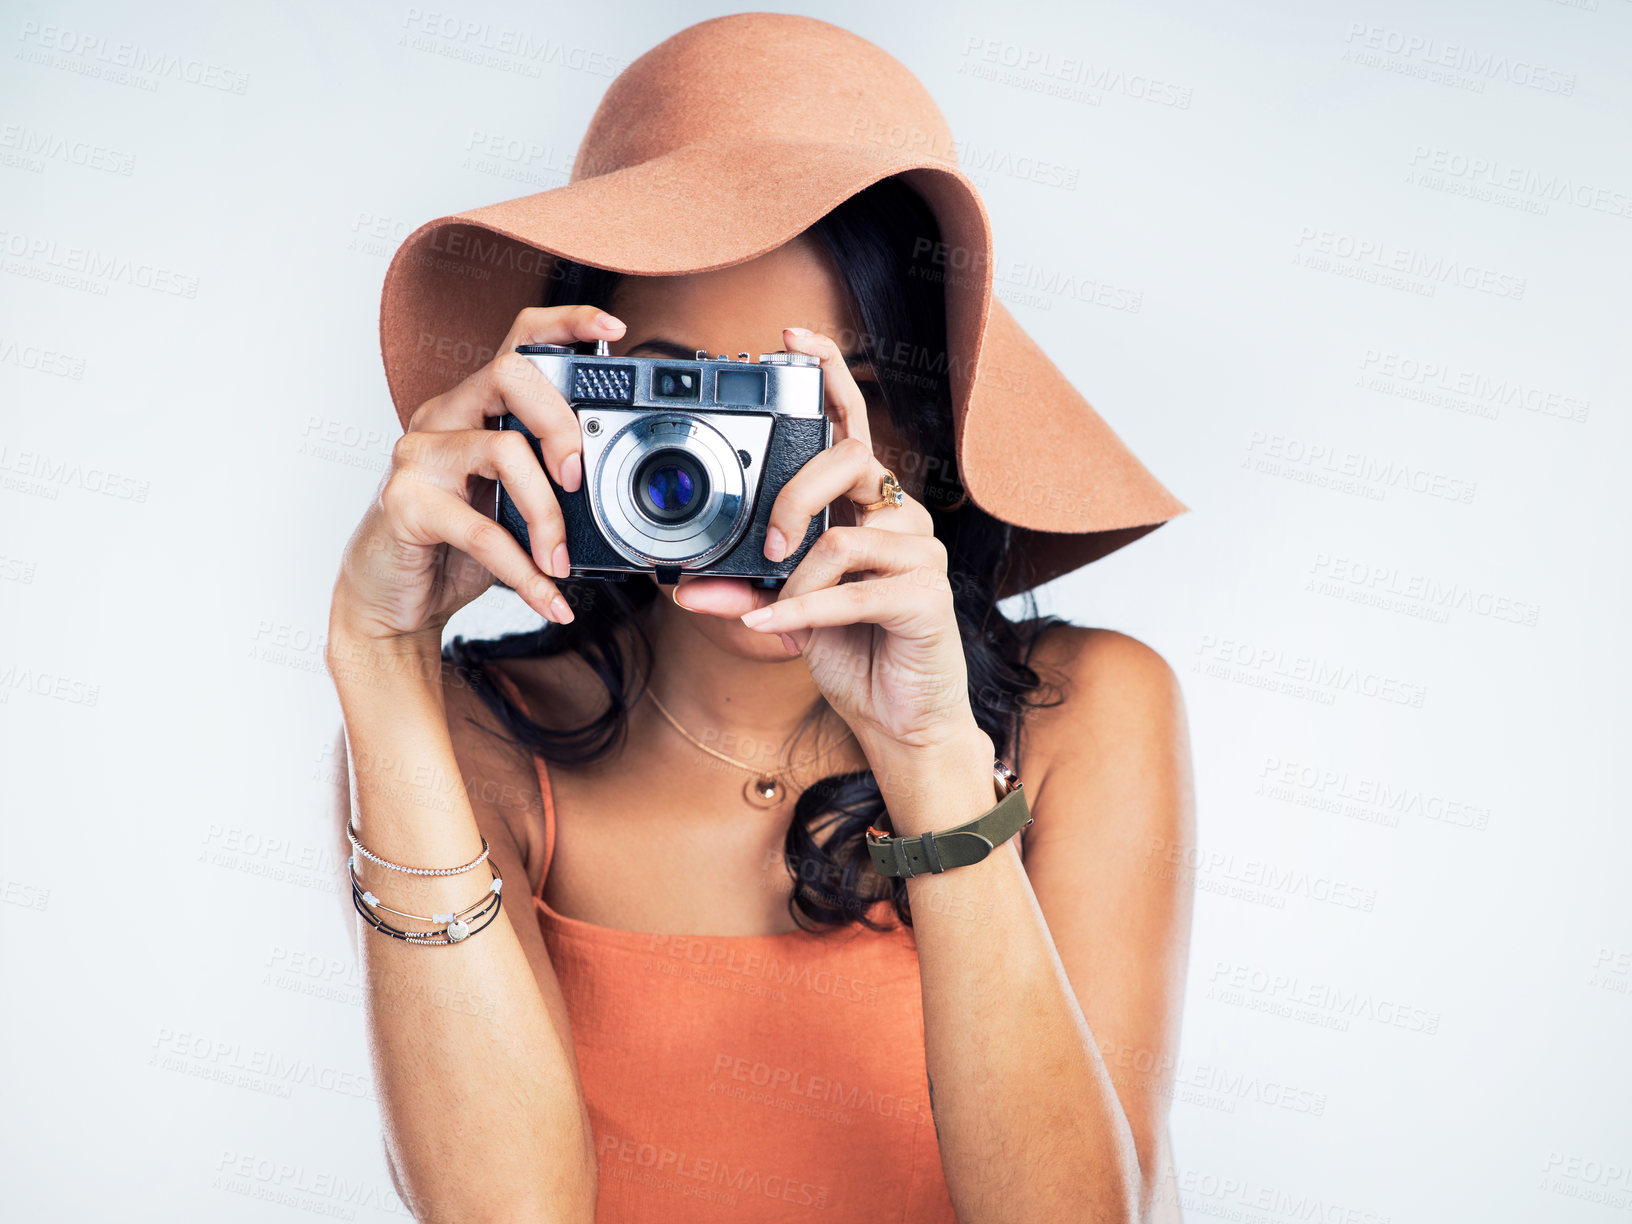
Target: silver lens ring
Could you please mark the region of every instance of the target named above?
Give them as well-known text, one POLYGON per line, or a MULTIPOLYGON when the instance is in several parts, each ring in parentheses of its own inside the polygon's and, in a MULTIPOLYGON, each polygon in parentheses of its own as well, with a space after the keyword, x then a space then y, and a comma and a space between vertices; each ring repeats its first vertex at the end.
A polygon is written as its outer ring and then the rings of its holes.
POLYGON ((640 417, 626 425, 608 442, 588 484, 591 509, 604 536, 619 553, 637 564, 706 566, 733 548, 746 530, 748 517, 744 473, 735 449, 720 432, 696 416, 679 413, 657 413, 640 417), (669 449, 684 452, 706 475, 703 503, 696 513, 677 523, 660 523, 642 510, 634 481, 648 457, 669 449))

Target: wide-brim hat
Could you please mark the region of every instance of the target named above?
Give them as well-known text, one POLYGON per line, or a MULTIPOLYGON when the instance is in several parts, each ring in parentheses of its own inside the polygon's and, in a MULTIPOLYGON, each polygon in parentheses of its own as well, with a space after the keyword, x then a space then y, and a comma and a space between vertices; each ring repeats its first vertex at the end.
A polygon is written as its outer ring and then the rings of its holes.
POLYGON ((974 184, 960 171, 951 132, 936 103, 908 69, 882 49, 839 27, 807 17, 752 12, 709 20, 682 30, 635 60, 613 81, 588 126, 567 185, 432 220, 409 235, 390 262, 381 297, 381 345, 387 381, 400 421, 492 359, 521 309, 540 304, 555 256, 624 274, 669 275, 708 271, 747 261, 784 244, 857 192, 886 177, 899 176, 925 199, 942 229, 938 264, 944 275, 949 375, 959 476, 969 497, 990 514, 1019 528, 1013 564, 1000 582, 1004 594, 1016 594, 1122 547, 1187 510, 1144 466, 993 295, 993 243, 988 215, 974 184))

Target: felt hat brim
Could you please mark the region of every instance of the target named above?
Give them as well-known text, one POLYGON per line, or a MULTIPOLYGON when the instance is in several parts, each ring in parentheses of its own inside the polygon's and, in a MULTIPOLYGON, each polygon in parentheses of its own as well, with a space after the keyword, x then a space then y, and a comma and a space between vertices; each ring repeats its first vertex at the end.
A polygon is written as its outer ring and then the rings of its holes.
POLYGON ((747 261, 786 243, 851 196, 887 176, 900 175, 933 209, 949 258, 945 271, 948 365, 959 475, 971 500, 994 516, 1019 528, 1010 567, 999 582, 1002 595, 1014 595, 1118 549, 1187 510, 1146 468, 994 297, 991 229, 984 205, 969 178, 941 158, 873 145, 762 135, 750 142, 705 140, 561 187, 439 218, 409 234, 389 265, 381 297, 380 339, 389 390, 403 427, 420 404, 446 391, 491 359, 522 308, 541 304, 553 256, 630 275, 672 275, 707 271, 747 261))

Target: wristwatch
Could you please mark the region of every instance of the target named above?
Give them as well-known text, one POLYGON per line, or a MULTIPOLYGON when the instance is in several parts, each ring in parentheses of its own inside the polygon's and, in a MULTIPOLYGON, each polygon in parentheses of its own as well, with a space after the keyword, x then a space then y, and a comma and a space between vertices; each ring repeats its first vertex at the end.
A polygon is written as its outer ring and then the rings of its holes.
POLYGON ((873 867, 882 875, 909 878, 926 872, 936 873, 982 861, 994 848, 1033 822, 1018 776, 1000 758, 994 762, 994 779, 998 800, 995 806, 979 817, 953 828, 909 837, 893 836, 884 817, 885 828, 870 826, 865 836, 873 867))

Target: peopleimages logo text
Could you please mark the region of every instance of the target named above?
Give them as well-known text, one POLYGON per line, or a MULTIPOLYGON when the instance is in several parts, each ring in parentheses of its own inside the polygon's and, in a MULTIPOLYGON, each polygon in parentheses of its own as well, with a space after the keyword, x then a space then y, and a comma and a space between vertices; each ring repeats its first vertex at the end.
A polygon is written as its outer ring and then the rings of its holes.
POLYGON ((1383 240, 1356 236, 1304 225, 1299 231, 1295 247, 1332 258, 1411 276, 1436 284, 1449 284, 1516 300, 1524 298, 1526 279, 1463 261, 1398 246, 1383 240))
POLYGON ((1361 22, 1352 22, 1344 42, 1388 55, 1489 79, 1503 80, 1512 84, 1567 96, 1575 93, 1576 79, 1574 74, 1538 65, 1524 58, 1516 58, 1416 34, 1411 34, 1361 22))

